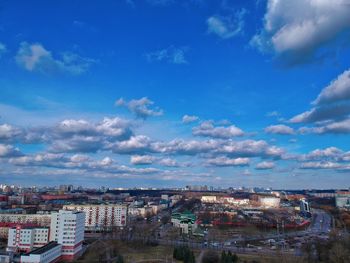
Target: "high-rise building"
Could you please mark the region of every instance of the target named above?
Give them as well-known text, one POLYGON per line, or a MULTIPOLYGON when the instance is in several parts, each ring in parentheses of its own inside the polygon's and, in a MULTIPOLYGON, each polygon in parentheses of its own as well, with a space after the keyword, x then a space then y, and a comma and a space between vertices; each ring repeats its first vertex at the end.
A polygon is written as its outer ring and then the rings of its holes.
POLYGON ((61 210, 58 212, 52 213, 50 232, 50 241, 56 241, 57 243, 62 245, 62 260, 72 260, 76 258, 81 255, 82 249, 82 245, 84 238, 84 230, 85 214, 84 212, 74 211, 61 210))
POLYGON ((85 212, 86 216, 85 221, 85 229, 88 230, 99 228, 101 229, 113 227, 122 227, 126 225, 127 221, 127 217, 128 209, 126 205, 117 204, 99 205, 92 205, 67 205, 62 208, 68 210, 73 210, 85 212))

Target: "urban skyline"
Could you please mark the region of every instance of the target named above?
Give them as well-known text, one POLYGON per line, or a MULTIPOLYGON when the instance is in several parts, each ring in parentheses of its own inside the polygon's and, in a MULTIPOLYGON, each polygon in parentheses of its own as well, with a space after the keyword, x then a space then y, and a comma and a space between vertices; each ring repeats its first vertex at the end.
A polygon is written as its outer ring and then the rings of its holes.
POLYGON ((2 2, 0 25, 0 170, 1 183, 28 186, 69 184, 86 186, 171 188, 189 185, 211 185, 215 187, 271 187, 275 189, 345 189, 349 188, 350 158, 350 84, 349 53, 350 6, 346 0, 326 1, 210 1, 202 0, 180 1, 164 0, 126 1, 106 1, 102 4, 62 1, 53 3, 39 0, 2 2))

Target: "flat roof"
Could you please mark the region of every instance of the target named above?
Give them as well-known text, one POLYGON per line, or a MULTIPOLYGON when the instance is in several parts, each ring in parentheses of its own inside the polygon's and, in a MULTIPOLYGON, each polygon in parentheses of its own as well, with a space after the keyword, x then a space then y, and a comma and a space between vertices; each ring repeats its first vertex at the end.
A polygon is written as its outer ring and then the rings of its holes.
POLYGON ((55 247, 59 246, 61 245, 54 241, 52 241, 47 244, 39 248, 33 250, 25 254, 27 256, 31 254, 42 254, 54 248, 55 247))

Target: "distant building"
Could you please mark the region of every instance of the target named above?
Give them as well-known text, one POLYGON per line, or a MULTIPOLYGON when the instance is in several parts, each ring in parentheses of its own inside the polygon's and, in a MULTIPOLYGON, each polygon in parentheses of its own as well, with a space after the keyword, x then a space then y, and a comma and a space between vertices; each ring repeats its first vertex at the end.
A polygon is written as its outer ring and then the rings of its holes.
POLYGON ((309 202, 308 202, 304 199, 300 201, 300 211, 303 213, 310 213, 310 207, 309 202))
POLYGON ((336 207, 339 208, 346 209, 350 209, 350 192, 340 191, 342 192, 337 192, 336 197, 335 195, 336 207))
POLYGON ((62 257, 62 245, 57 243, 58 242, 51 242, 43 246, 32 251, 27 253, 28 254, 21 255, 20 262, 23 263, 51 263, 60 261, 62 257))
POLYGON ((258 199, 261 206, 265 208, 278 208, 280 205, 280 198, 272 196, 259 196, 258 199))
POLYGON ((217 201, 217 197, 215 196, 202 196, 201 198, 201 202, 204 203, 216 203, 217 201))
POLYGON ((194 232, 197 228, 196 217, 193 213, 189 212, 185 212, 183 213, 176 213, 172 214, 171 221, 174 227, 180 228, 181 229, 181 233, 186 234, 193 234, 194 232))
POLYGON ((37 226, 50 226, 51 219, 51 215, 49 214, 6 214, 8 213, 1 214, 0 212, 0 226, 3 227, 7 227, 11 226, 12 227, 18 224, 30 225, 37 226))
POLYGON ((82 249, 82 245, 84 238, 85 212, 61 210, 58 212, 52 213, 52 217, 50 230, 50 241, 54 241, 62 245, 62 253, 61 260, 73 260, 81 255, 82 249))
POLYGON ((49 228, 26 227, 22 228, 21 226, 17 226, 17 227, 9 229, 7 251, 16 252, 20 251, 24 252, 28 252, 34 248, 41 247, 47 244, 49 240, 49 228))
POLYGON ((169 200, 169 196, 166 194, 162 194, 161 197, 162 200, 169 200))
POLYGON ((127 219, 128 207, 125 205, 114 204, 104 205, 92 205, 66 205, 62 208, 65 210, 72 210, 81 211, 86 214, 85 222, 85 226, 86 230, 90 230, 98 228, 120 227, 124 227, 127 223, 127 219))

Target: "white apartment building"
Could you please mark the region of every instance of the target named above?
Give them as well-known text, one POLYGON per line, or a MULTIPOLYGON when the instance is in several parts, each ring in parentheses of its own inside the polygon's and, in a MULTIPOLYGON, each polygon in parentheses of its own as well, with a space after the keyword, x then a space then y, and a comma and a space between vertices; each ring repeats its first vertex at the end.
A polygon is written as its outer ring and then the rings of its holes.
POLYGON ((51 219, 51 215, 49 214, 0 214, 0 223, 9 223, 28 224, 33 224, 41 226, 50 226, 51 219))
POLYGON ((82 249, 82 245, 84 238, 85 212, 61 210, 58 212, 52 213, 51 225, 50 230, 50 241, 54 241, 62 245, 62 254, 61 259, 65 261, 73 260, 81 255, 82 249))
POLYGON ((217 197, 215 196, 202 196, 201 198, 201 202, 206 203, 216 203, 217 201, 217 197))
POLYGON ((7 251, 17 252, 18 251, 22 251, 27 252, 35 248, 41 247, 47 244, 49 239, 49 228, 46 227, 42 228, 30 227, 26 227, 22 228, 21 225, 13 228, 9 229, 8 240, 7 251))
POLYGON ((126 226, 127 220, 128 207, 125 205, 116 204, 100 205, 92 205, 67 205, 62 208, 68 210, 73 210, 85 212, 86 216, 85 221, 85 230, 93 230, 97 228, 122 227, 126 226))
POLYGON ((23 263, 52 263, 57 262, 61 260, 62 246, 63 245, 56 243, 58 242, 50 242, 44 246, 34 250, 26 254, 22 255, 21 254, 20 262, 23 263))

